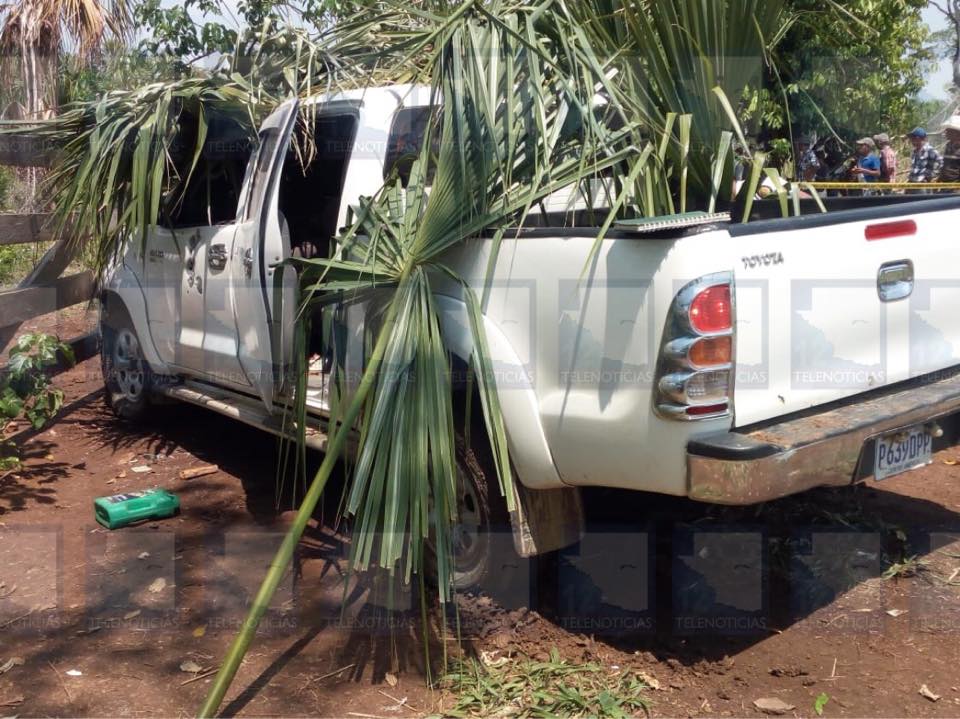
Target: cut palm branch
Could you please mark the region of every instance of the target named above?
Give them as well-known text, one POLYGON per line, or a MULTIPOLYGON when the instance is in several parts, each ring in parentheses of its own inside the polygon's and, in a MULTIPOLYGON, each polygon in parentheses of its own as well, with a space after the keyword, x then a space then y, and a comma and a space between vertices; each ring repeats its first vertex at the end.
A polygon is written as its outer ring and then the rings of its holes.
MULTIPOLYGON (((711 193, 715 149, 723 131, 734 130, 744 151, 749 145, 736 123, 730 102, 736 104, 746 88, 759 86, 776 47, 793 16, 782 0, 671 0, 667 2, 643 2, 639 0, 580 0, 562 3, 564 10, 579 24, 597 52, 591 60, 610 71, 611 79, 604 85, 627 115, 640 121, 655 134, 671 113, 691 116, 687 180, 692 197, 702 206, 711 193)), ((673 146, 678 152, 682 139, 673 146)))
POLYGON ((359 570, 376 567, 409 581, 414 574, 424 576, 427 539, 431 540, 440 601, 448 601, 453 575, 452 527, 456 519, 456 447, 448 355, 434 298, 437 281, 457 283, 468 310, 474 349, 472 357, 487 432, 508 509, 513 509, 512 479, 506 441, 482 323, 482 309, 474 287, 444 264, 445 253, 488 229, 521 223, 532 206, 558 191, 578 185, 619 164, 629 163, 636 150, 629 142, 639 128, 627 122, 615 130, 592 120, 593 76, 571 78, 560 71, 555 57, 536 41, 531 19, 518 12, 496 17, 474 2, 470 10, 449 21, 436 59, 434 93, 443 99, 439 156, 434 160, 429 141, 414 165, 406 188, 396 181, 358 209, 358 220, 341 240, 341 252, 333 259, 297 260, 308 301, 323 303, 330 292, 368 293, 377 287, 386 318, 376 330, 375 350, 343 415, 332 422, 331 447, 300 509, 297 520, 275 561, 199 715, 208 716, 217 710, 330 472, 345 435, 353 429, 361 406, 358 454, 350 485, 346 511, 355 517, 351 548, 351 565, 359 570))

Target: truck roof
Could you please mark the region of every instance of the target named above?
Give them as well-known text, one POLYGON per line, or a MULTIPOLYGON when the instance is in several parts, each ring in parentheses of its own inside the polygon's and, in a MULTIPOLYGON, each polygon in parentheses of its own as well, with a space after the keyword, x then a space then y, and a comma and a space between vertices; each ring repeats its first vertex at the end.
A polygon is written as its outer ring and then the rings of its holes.
POLYGON ((301 102, 306 105, 331 103, 341 101, 371 101, 376 104, 380 102, 392 103, 398 106, 413 107, 430 105, 432 89, 429 85, 415 84, 395 84, 388 85, 363 87, 317 94, 309 97, 301 102))

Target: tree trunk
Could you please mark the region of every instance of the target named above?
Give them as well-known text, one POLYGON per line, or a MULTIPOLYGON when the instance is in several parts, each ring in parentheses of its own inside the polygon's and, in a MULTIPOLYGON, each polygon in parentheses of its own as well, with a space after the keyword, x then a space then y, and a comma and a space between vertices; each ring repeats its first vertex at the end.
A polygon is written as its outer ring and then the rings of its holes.
MULTIPOLYGON (((36 42, 30 42, 21 27, 20 37, 21 49, 21 65, 24 88, 25 119, 32 120, 46 119, 55 111, 56 105, 57 56, 41 57, 41 49, 44 45, 43 38, 36 42)), ((29 201, 22 211, 33 212, 39 209, 38 191, 42 170, 35 167, 26 168, 25 177, 29 193, 29 201)), ((34 10, 26 12, 24 20, 27 24, 38 23, 34 10)))
POLYGON ((948 0, 944 8, 936 7, 946 14, 947 19, 951 22, 954 32, 954 54, 952 63, 953 77, 953 83, 955 88, 960 89, 960 0, 948 0))
POLYGON ((954 19, 954 31, 955 35, 954 42, 954 54, 952 63, 953 77, 953 83, 956 88, 960 89, 960 18, 954 19))
MULTIPOLYGON (((33 120, 38 118, 38 106, 36 92, 37 77, 35 57, 36 48, 27 40, 21 27, 21 64, 24 87, 24 97, 25 119, 33 120)), ((22 208, 23 211, 31 212, 35 209, 37 202, 37 194, 38 180, 36 168, 28 167, 25 171, 25 176, 28 192, 27 206, 22 208)))

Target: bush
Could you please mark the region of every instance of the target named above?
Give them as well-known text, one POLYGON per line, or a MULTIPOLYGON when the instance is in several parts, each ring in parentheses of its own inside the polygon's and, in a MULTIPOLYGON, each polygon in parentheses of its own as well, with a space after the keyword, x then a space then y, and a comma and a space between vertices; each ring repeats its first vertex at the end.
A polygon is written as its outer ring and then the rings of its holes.
POLYGON ((0 375, 0 472, 15 469, 20 466, 19 455, 15 446, 12 442, 3 438, 11 421, 18 419, 26 419, 34 429, 40 429, 59 411, 63 403, 63 391, 53 385, 46 370, 58 362, 58 354, 63 356, 72 366, 74 355, 71 347, 53 336, 40 333, 27 333, 20 336, 9 353, 10 361, 0 375))
POLYGON ((33 190, 25 175, 26 170, 4 166, 0 166, 0 212, 20 212, 33 205, 34 201, 33 190))
POLYGON ((0 208, 5 209, 7 208, 7 199, 10 193, 11 187, 16 178, 15 173, 10 167, 0 166, 0 208))

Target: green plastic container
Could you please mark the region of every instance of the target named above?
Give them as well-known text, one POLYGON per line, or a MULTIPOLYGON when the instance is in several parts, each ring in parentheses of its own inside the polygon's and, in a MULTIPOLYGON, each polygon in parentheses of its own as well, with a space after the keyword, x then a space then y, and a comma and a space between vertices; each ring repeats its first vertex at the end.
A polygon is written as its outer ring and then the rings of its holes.
POLYGON ((112 530, 145 520, 166 518, 174 516, 180 508, 180 502, 177 496, 162 489, 154 489, 124 493, 107 497, 95 498, 94 503, 96 520, 105 527, 112 530))

